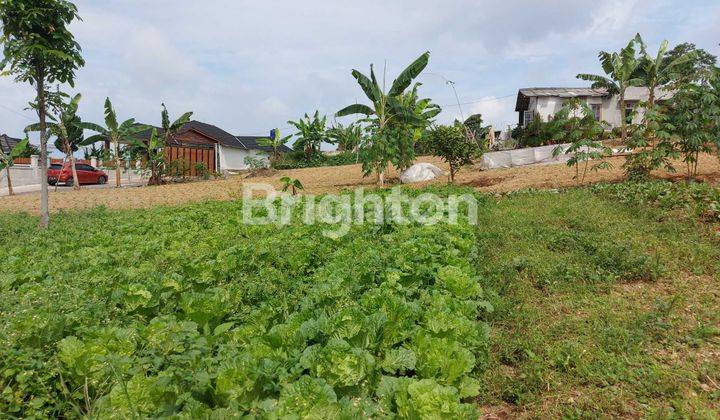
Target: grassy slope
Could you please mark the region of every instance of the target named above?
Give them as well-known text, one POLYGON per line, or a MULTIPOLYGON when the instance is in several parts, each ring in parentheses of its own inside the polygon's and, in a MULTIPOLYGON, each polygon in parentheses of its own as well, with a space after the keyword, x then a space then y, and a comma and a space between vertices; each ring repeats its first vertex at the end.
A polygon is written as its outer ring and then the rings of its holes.
POLYGON ((504 411, 518 415, 541 416, 570 415, 615 416, 691 414, 711 418, 720 410, 720 347, 720 247, 717 239, 706 239, 692 223, 666 219, 662 213, 649 208, 629 208, 580 190, 561 194, 523 194, 501 201, 483 216, 478 233, 480 264, 488 288, 497 291, 490 366, 484 375, 486 390, 479 402, 490 411, 504 411))
MULTIPOLYGON (((631 208, 597 196, 583 189, 562 193, 514 194, 483 205, 477 233, 478 255, 476 264, 496 309, 490 320, 492 327, 490 359, 482 376, 483 388, 478 402, 487 412, 504 411, 517 415, 651 415, 692 414, 709 417, 720 409, 720 316, 717 309, 720 305, 720 244, 691 222, 670 220, 654 210, 631 208)), ((119 275, 127 282, 143 283, 145 279, 178 275, 244 278, 243 284, 230 289, 231 296, 238 296, 237 313, 270 295, 289 307, 303 291, 296 280, 317 271, 340 246, 352 251, 375 243, 374 238, 349 237, 354 243, 318 240, 312 228, 300 227, 272 233, 270 240, 254 243, 250 230, 233 227, 238 207, 231 203, 212 203, 152 211, 94 212, 60 215, 57 222, 74 227, 51 231, 51 238, 33 235, 34 219, 15 215, 0 215, 0 234, 19 240, 8 252, 13 273, 0 275, 2 281, 35 283, 17 303, 6 297, 1 306, 6 315, 12 313, 13 330, 26 321, 34 335, 21 339, 45 344, 57 339, 75 323, 107 322, 118 314, 107 306, 114 301, 105 287, 119 275), (64 272, 80 271, 90 285, 65 284, 48 255, 57 255, 64 272), (39 320, 32 315, 37 307, 59 315, 39 320), (17 260, 24 254, 31 255, 31 266, 17 260), (223 265, 244 260, 243 268, 223 265), (107 253, 108 247, 122 248, 120 253, 107 253), (73 295, 84 303, 78 312, 73 295), (218 255, 215 260, 202 259, 202 255, 218 255), (63 300, 47 300, 60 295, 63 300)), ((374 266, 371 260, 359 266, 374 266)))

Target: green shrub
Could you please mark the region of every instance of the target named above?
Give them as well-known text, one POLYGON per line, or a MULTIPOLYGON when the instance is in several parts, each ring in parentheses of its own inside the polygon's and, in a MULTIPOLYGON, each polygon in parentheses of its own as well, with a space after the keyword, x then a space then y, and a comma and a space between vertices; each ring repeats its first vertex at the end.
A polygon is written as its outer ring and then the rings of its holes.
POLYGON ((277 162, 273 162, 273 168, 280 170, 287 169, 296 169, 314 167, 351 165, 357 163, 357 156, 355 153, 348 151, 332 155, 328 155, 320 153, 312 155, 308 160, 304 152, 295 151, 283 155, 277 162))

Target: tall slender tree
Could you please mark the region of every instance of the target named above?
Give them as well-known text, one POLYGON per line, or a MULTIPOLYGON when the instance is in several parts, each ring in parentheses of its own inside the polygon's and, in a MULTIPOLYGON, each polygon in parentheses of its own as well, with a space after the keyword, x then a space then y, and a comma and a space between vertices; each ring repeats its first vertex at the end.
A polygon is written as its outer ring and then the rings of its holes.
POLYGON ((41 207, 40 228, 46 228, 49 224, 49 216, 47 170, 47 120, 46 85, 53 83, 67 83, 74 86, 75 71, 84 64, 81 54, 81 48, 68 28, 69 24, 79 17, 76 6, 68 0, 0 0, 0 20, 3 35, 0 40, 3 45, 4 56, 0 64, 0 69, 9 68, 8 73, 14 76, 16 81, 33 85, 35 89, 40 136, 41 196, 41 207))
POLYGON ((615 52, 611 53, 603 51, 599 52, 599 58, 603 69, 607 76, 591 74, 578 74, 577 78, 592 82, 592 88, 599 89, 606 89, 609 94, 614 95, 619 95, 620 101, 621 125, 621 138, 624 143, 627 138, 626 104, 625 97, 626 89, 631 86, 641 86, 642 80, 637 77, 637 71, 640 61, 637 56, 636 46, 640 41, 639 33, 628 43, 626 47, 622 48, 619 53, 615 52))
POLYGON ((117 115, 109 98, 106 99, 104 107, 105 121, 105 127, 92 123, 84 122, 80 123, 80 127, 94 131, 99 133, 88 138, 86 143, 92 143, 108 139, 112 142, 115 161, 115 175, 116 187, 121 187, 121 164, 119 144, 121 142, 133 144, 137 134, 148 129, 145 125, 136 124, 135 120, 131 118, 120 123, 118 123, 117 115))

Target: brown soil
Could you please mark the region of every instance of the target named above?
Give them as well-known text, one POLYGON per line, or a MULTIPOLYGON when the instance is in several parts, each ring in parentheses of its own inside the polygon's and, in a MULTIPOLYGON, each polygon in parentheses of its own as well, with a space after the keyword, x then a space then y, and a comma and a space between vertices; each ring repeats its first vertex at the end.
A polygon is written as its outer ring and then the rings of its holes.
MULTIPOLYGON (((304 192, 314 194, 334 192, 349 188, 363 187, 367 189, 376 188, 374 176, 363 178, 360 164, 346 166, 311 168, 278 171, 272 174, 247 179, 243 174, 226 179, 136 188, 109 189, 85 189, 78 191, 50 192, 51 211, 90 208, 101 205, 110 208, 149 208, 160 205, 171 205, 208 200, 229 200, 241 197, 243 185, 250 183, 267 183, 277 188, 281 187, 280 178, 284 176, 299 179, 305 188, 304 192)), ((553 189, 577 185, 574 175, 574 169, 562 164, 552 164, 482 171, 476 166, 465 167, 456 176, 456 184, 469 185, 479 191, 500 193, 529 188, 553 189)), ((37 214, 39 210, 39 193, 0 198, 0 211, 24 211, 37 214)), ((613 165, 613 169, 587 173, 585 184, 603 181, 614 182, 623 180, 622 157, 614 157, 607 160, 613 165)), ((702 155, 699 166, 700 180, 717 184, 720 180, 720 162, 716 156, 702 155)), ((448 167, 441 159, 434 157, 420 157, 416 161, 431 163, 447 171, 448 167)), ((659 178, 673 179, 684 178, 682 173, 671 174, 663 170, 652 174, 659 178)), ((430 184, 443 184, 447 182, 447 177, 412 185, 420 187, 430 184)), ((395 185, 392 181, 398 177, 397 171, 392 170, 387 175, 389 185, 395 185)), ((682 162, 677 162, 678 172, 684 169, 682 162)))

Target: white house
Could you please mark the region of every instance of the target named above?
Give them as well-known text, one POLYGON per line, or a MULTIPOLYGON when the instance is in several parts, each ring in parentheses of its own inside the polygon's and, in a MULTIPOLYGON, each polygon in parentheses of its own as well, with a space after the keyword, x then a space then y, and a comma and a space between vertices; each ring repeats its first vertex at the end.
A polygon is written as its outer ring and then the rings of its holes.
MULTIPOLYGON (((620 100, 618 95, 609 95, 605 89, 581 88, 523 88, 518 91, 515 111, 519 113, 518 119, 519 126, 527 126, 532 120, 536 113, 542 121, 549 121, 562 107, 565 102, 571 98, 577 98, 586 102, 593 111, 598 120, 605 121, 612 127, 619 127, 621 123, 620 100)), ((635 106, 640 102, 648 100, 649 89, 644 87, 628 87, 625 94, 626 106, 626 116, 629 122, 637 123, 642 119, 643 109, 635 106)), ((672 96, 672 92, 657 89, 655 95, 657 101, 667 100, 672 96)))

